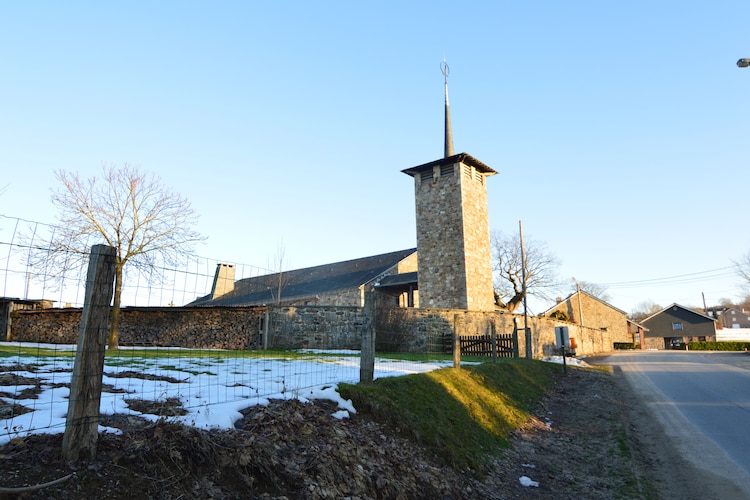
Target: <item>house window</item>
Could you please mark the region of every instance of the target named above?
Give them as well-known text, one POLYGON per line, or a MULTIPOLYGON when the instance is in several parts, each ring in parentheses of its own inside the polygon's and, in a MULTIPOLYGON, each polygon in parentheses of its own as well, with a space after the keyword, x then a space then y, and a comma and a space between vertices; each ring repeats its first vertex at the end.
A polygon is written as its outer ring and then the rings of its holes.
POLYGON ((673 322, 672 325, 672 327, 674 331, 679 331, 683 330, 683 326, 681 322, 673 322))

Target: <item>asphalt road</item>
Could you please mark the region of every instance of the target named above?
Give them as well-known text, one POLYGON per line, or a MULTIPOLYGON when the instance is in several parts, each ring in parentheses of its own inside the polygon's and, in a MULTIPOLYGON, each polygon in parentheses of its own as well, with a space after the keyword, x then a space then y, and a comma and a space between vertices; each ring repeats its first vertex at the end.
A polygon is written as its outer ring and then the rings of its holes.
POLYGON ((635 391, 649 407, 680 454, 695 466, 713 473, 733 483, 750 497, 750 355, 740 352, 633 351, 613 354, 600 359, 622 373, 635 391))

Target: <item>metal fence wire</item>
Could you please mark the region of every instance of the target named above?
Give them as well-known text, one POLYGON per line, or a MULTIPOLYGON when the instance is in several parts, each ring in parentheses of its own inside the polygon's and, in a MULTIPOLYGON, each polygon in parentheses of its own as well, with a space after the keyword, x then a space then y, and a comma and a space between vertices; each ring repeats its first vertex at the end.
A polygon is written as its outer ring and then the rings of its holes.
MULTIPOLYGON (((69 401, 78 376, 101 376, 101 388, 96 404, 100 428, 116 430, 118 419, 135 418, 150 421, 162 418, 201 428, 230 428, 241 416, 242 409, 274 399, 330 399, 337 402, 342 413, 355 410, 338 396, 336 388, 339 383, 357 383, 360 379, 360 352, 358 348, 340 349, 324 342, 311 349, 225 349, 197 347, 186 341, 183 345, 162 345, 158 343, 135 343, 112 350, 102 346, 90 356, 103 359, 97 374, 75 371, 83 327, 72 335, 53 334, 45 342, 9 340, 13 319, 36 317, 35 328, 56 331, 53 318, 73 309, 79 318, 86 306, 87 261, 54 273, 37 257, 49 248, 45 245, 61 230, 58 226, 0 215, 0 315, 4 322, 0 326, 0 446, 12 439, 38 433, 63 433, 68 425, 90 422, 89 416, 69 416, 69 401), (37 309, 46 314, 32 316, 37 309)), ((173 311, 210 291, 219 259, 192 257, 181 268, 125 269, 121 307, 173 311)), ((452 339, 443 333, 414 329, 397 311, 378 325, 374 378, 424 372, 452 365, 452 339)), ((268 273, 263 267, 229 262, 235 266, 236 280, 268 273)), ((159 337, 159 324, 148 321, 140 327, 159 337)), ((442 321, 435 317, 434 326, 442 321)))

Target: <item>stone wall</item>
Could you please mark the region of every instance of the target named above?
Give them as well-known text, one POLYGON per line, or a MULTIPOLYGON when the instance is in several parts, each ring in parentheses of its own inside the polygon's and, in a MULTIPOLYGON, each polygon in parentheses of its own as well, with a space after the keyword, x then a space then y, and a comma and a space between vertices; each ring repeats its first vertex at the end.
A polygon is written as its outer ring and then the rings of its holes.
POLYGON ((295 348, 334 349, 360 349, 362 330, 365 322, 362 308, 354 307, 316 306, 269 307, 268 338, 267 347, 283 349, 295 348))
MULTIPOLYGON (((121 345, 168 346, 220 349, 249 349, 257 345, 261 322, 266 309, 261 307, 248 308, 122 308, 120 319, 119 338, 121 345)), ((11 340, 20 341, 65 344, 76 344, 79 336, 82 309, 47 309, 36 311, 17 311, 13 314, 11 340)))
POLYGON ((485 176, 473 166, 461 162, 451 163, 440 163, 414 174, 415 188, 420 300, 420 307, 427 308, 460 309, 481 311, 494 309, 487 197, 485 176))
MULTIPOLYGON (((376 325, 376 350, 387 352, 450 352, 454 330, 460 335, 483 335, 491 333, 493 328, 497 335, 518 332, 519 357, 526 357, 526 340, 523 316, 502 311, 489 312, 439 309, 379 309, 376 325)), ((531 357, 537 359, 559 353, 556 346, 555 326, 568 326, 570 337, 575 338, 577 344, 576 355, 590 355, 612 351, 615 340, 611 331, 594 328, 589 328, 551 318, 529 316, 526 321, 531 335, 531 357)))
MULTIPOLYGON (((328 306, 274 306, 270 307, 184 308, 124 308, 121 315, 120 340, 121 345, 168 346, 243 350, 257 348, 282 349, 310 348, 321 349, 360 349, 362 332, 366 322, 361 308, 328 306)), ((526 345, 523 316, 500 311, 486 312, 444 309, 378 308, 376 323, 377 350, 383 352, 451 352, 454 331, 461 335, 508 334, 517 331, 519 355, 526 358, 526 345)), ((80 329, 81 309, 47 309, 36 311, 14 311, 11 340, 32 342, 76 344, 80 329)), ((594 328, 582 328, 575 324, 548 318, 530 317, 526 319, 532 336, 531 357, 539 358, 556 354, 554 326, 564 325, 569 327, 570 336, 576 339, 578 356, 612 351, 614 339, 611 331, 594 328)))

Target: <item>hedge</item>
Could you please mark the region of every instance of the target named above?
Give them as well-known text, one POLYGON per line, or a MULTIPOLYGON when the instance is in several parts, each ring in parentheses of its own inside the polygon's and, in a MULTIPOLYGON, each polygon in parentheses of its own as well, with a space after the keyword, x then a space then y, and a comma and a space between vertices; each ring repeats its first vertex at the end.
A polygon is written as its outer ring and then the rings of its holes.
POLYGON ((688 345, 688 350, 720 351, 741 351, 750 350, 750 342, 732 341, 724 341, 722 342, 690 342, 688 345))

